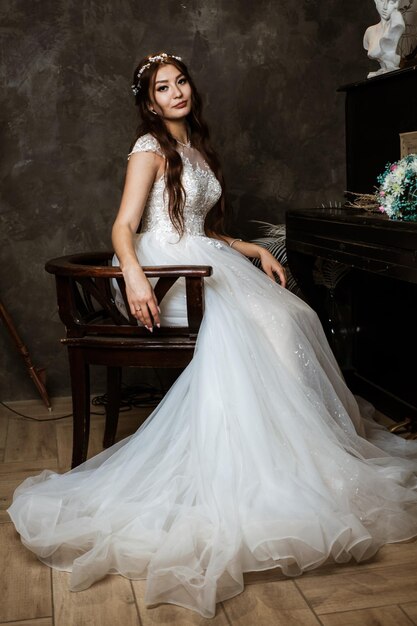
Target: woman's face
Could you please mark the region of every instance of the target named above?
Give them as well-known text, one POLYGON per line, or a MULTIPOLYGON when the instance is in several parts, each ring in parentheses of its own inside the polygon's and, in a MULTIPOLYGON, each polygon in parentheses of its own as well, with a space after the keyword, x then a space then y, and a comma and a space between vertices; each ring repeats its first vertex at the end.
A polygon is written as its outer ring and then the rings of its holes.
POLYGON ((375 0, 376 7, 379 14, 383 20, 388 21, 390 18, 393 11, 398 8, 398 0, 375 0))
POLYGON ((162 117, 173 120, 183 118, 190 113, 192 105, 191 98, 192 94, 190 85, 184 74, 176 67, 170 64, 163 64, 159 68, 155 76, 155 80, 153 90, 151 97, 152 108, 162 117))

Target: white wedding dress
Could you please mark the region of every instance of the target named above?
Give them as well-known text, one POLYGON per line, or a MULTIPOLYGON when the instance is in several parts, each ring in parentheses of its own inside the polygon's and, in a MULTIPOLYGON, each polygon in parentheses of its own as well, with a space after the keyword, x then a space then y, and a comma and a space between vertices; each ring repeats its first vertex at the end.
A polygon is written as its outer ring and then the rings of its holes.
MULTIPOLYGON (((150 193, 136 247, 139 260, 143 265, 211 264, 214 274, 206 280, 206 308, 193 359, 139 431, 62 476, 49 471, 24 481, 16 491, 9 513, 25 545, 50 566, 71 572, 71 589, 81 591, 109 573, 119 573, 132 579, 147 578, 146 603, 173 602, 212 618, 216 603, 243 591, 243 572, 279 567, 287 576, 296 576, 329 560, 344 562, 353 557, 358 561, 371 557, 381 545, 417 536, 417 442, 402 439, 361 415, 356 401, 345 384, 316 314, 300 299, 271 280, 240 253, 221 242, 204 236, 204 218, 221 194, 220 184, 194 148, 180 148, 184 166, 183 183, 186 192, 185 233, 180 239, 168 217, 164 178, 156 181, 150 193)), ((163 324, 182 324, 184 314, 185 291, 180 283, 161 302, 163 324)), ((133 151, 161 151, 155 139, 148 134, 138 140, 133 151)))

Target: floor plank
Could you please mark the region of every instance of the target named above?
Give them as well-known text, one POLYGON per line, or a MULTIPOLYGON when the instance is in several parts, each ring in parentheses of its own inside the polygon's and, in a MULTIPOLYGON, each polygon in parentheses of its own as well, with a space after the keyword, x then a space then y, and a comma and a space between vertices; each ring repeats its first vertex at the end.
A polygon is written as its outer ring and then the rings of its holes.
POLYGON ((55 431, 55 425, 51 422, 43 422, 29 421, 18 418, 9 418, 9 422, 8 433, 4 458, 4 462, 9 462, 27 460, 35 460, 56 458, 57 454, 55 431))
POLYGON ((8 506, 1 510, 0 511, 0 524, 6 524, 11 522, 10 518, 6 510, 8 507, 8 506))
POLYGON ((221 606, 217 605, 217 612, 214 618, 209 619, 205 619, 195 612, 185 608, 170 604, 163 604, 150 608, 146 608, 144 600, 146 583, 143 579, 138 581, 132 581, 132 586, 134 590, 141 620, 142 626, 202 626, 203 624, 208 626, 228 626, 228 622, 221 606))
MULTIPOLYGON (((56 428, 57 446, 57 452, 59 471, 61 472, 69 470, 71 466, 72 452, 72 424, 68 423, 63 424, 57 424, 56 428)), ((92 422, 90 426, 90 430, 88 454, 88 458, 90 458, 103 450, 102 444, 104 428, 104 418, 100 417, 101 421, 92 422)))
POLYGON ((8 424, 8 418, 0 416, 0 464, 4 459, 4 457, 6 440, 8 424))
POLYGON ((135 409, 131 411, 125 412, 120 415, 116 438, 116 441, 119 441, 128 436, 132 434, 140 427, 154 409, 150 406, 149 408, 135 409))
MULTIPOLYGON (((375 556, 368 561, 357 563, 353 558, 351 562, 344 564, 338 564, 332 563, 326 564, 303 575, 302 578, 327 575, 347 574, 351 572, 355 574, 361 572, 392 565, 403 566, 407 564, 412 565, 417 563, 417 538, 406 542, 390 544, 383 546, 375 556)), ((284 580, 289 580, 281 571, 279 567, 274 569, 255 572, 248 572, 244 574, 245 585, 284 580)))
POLYGON ((398 606, 383 606, 385 607, 371 608, 362 610, 339 612, 321 616, 321 621, 323 626, 413 626, 413 623, 398 606))
MULTIPOLYGON (((244 574, 246 587, 243 593, 218 606, 216 618, 208 620, 189 610, 173 605, 162 605, 149 609, 144 606, 145 581, 129 581, 119 576, 110 576, 94 585, 87 592, 73 593, 68 591, 68 574, 50 570, 22 546, 6 512, 14 489, 25 478, 39 473, 46 468, 57 471, 69 469, 72 444, 72 419, 67 418, 54 422, 41 421, 52 417, 39 400, 13 404, 20 412, 40 418, 40 423, 17 418, 0 405, 0 560, 8 566, 0 573, 0 626, 67 626, 115 626, 122 623, 127 626, 227 626, 281 626, 318 626, 406 626, 417 625, 417 541, 384 546, 372 560, 359 564, 354 561, 342 565, 328 564, 294 580, 285 578, 279 569, 244 574), (8 424, 13 422, 11 434, 7 436, 8 424), (52 596, 55 608, 55 623, 52 615, 52 596)), ((131 410, 120 415, 117 440, 133 434, 152 409, 131 410)), ((92 415, 90 456, 101 450, 104 425, 104 415, 92 415)), ((53 401, 55 417, 71 412, 71 398, 53 401)), ((100 413, 104 407, 93 407, 93 411, 100 413)))
POLYGON ((6 510, 11 504, 14 491, 21 482, 26 478, 40 473, 45 467, 54 471, 58 469, 56 457, 52 459, 13 462, 5 463, 0 463, 0 523, 11 521, 6 510))
POLYGON ((243 593, 225 602, 224 606, 226 614, 233 626, 281 626, 319 626, 320 623, 292 581, 280 581, 248 586, 243 593))
POLYGON ((347 605, 351 610, 368 608, 413 601, 417 601, 417 566, 408 564, 402 567, 388 566, 382 568, 343 574, 314 576, 297 579, 296 584, 303 594, 310 605, 318 615, 346 610, 347 605))
POLYGON ((412 620, 413 624, 417 625, 417 602, 413 602, 413 603, 404 604, 400 605, 402 609, 411 620, 412 620))
POLYGON ((52 614, 50 569, 39 561, 32 552, 28 550, 21 544, 20 539, 12 524, 0 524, 0 561, 3 565, 0 571, 0 622, 27 620, 33 618, 50 617, 52 614))
POLYGON ((21 482, 19 479, 9 480, 0 480, 0 512, 5 513, 5 521, 11 521, 6 511, 11 504, 14 491, 21 482))
POLYGON ((29 620, 18 621, 8 622, 0 622, 0 626, 54 626, 52 617, 50 618, 44 618, 29 620))
POLYGON ((6 403, 7 406, 0 405, 0 416, 10 417, 14 414, 7 407, 8 405, 11 409, 24 415, 28 415, 41 421, 59 417, 68 414, 72 412, 72 400, 70 396, 64 396, 51 398, 52 409, 50 412, 40 399, 36 399, 12 401, 6 403))
MULTIPOLYGON (((59 422, 56 426, 57 440, 58 460, 60 471, 67 471, 70 467, 72 455, 72 421, 67 422, 59 422)), ((119 441, 135 432, 151 411, 147 409, 139 409, 120 414, 119 422, 117 432, 116 441, 119 441)), ((102 440, 103 441, 105 417, 96 415, 91 421, 88 454, 89 459, 103 450, 102 440)))
POLYGON ((53 584, 54 626, 114 626, 118 625, 129 626, 141 626, 132 589, 129 580, 117 575, 108 576, 95 584, 87 590, 76 593, 69 591, 69 584, 70 574, 54 570, 52 576, 53 584))
POLYGON ((40 473, 45 469, 57 470, 58 466, 56 457, 38 460, 36 459, 0 463, 0 480, 4 479, 7 480, 14 478, 22 480, 27 477, 40 473))
POLYGON ((350 562, 343 564, 331 563, 322 565, 321 567, 308 572, 307 576, 321 576, 325 574, 338 574, 357 573, 392 565, 416 564, 417 560, 417 538, 412 539, 412 540, 384 545, 370 560, 357 563, 353 558, 350 562))
POLYGON ((274 582, 282 580, 288 580, 288 577, 283 574, 281 568, 274 568, 274 569, 258 571, 244 573, 244 581, 245 585, 256 584, 267 582, 274 582))

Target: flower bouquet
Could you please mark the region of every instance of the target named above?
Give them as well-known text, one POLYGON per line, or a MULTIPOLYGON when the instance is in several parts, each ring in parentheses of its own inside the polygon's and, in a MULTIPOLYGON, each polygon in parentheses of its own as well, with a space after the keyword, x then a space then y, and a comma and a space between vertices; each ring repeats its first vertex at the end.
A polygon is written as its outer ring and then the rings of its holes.
POLYGON ((379 185, 374 194, 364 194, 348 192, 355 197, 354 203, 348 201, 347 205, 373 212, 380 212, 385 213, 391 220, 417 221, 417 154, 410 154, 393 163, 388 163, 385 167, 384 172, 377 177, 377 181, 379 185))
POLYGON ((384 172, 377 177, 377 180, 380 185, 376 193, 380 211, 387 214, 390 219, 409 221, 417 221, 417 154, 409 154, 393 164, 388 163, 385 168, 384 172))

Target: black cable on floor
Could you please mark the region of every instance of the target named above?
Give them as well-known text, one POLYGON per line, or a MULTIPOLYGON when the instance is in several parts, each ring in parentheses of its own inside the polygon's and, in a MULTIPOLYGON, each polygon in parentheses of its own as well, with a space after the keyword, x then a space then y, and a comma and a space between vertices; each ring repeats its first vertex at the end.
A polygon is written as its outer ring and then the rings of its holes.
POLYGON ((0 404, 10 411, 11 412, 22 418, 30 420, 39 422, 56 421, 66 418, 71 417, 72 413, 62 416, 58 417, 44 418, 46 419, 41 418, 37 418, 23 414, 17 411, 5 403, 1 401, 0 400, 0 404))
MULTIPOLYGON (((150 385, 142 384, 142 385, 131 387, 128 386, 122 387, 121 393, 120 412, 130 411, 134 408, 148 408, 157 405, 163 397, 165 392, 150 385)), ((43 418, 38 418, 21 413, 0 400, 0 404, 14 414, 24 419, 39 422, 58 421, 72 416, 72 413, 57 417, 43 418)), ((107 406, 107 393, 93 398, 91 402, 93 406, 107 406)), ((105 415, 105 411, 101 413, 92 411, 90 415, 105 415)))
MULTIPOLYGON (((165 394, 165 392, 150 385, 146 384, 142 384, 137 386, 122 386, 120 404, 120 412, 128 411, 134 408, 146 408, 156 406, 161 400, 165 394)), ((107 406, 107 394, 103 394, 92 399, 92 406, 107 406)))

